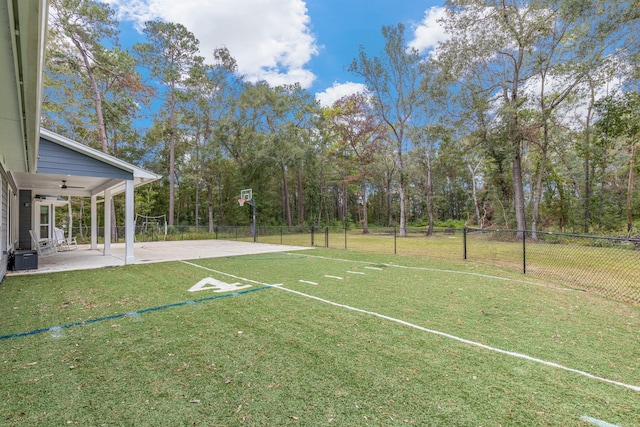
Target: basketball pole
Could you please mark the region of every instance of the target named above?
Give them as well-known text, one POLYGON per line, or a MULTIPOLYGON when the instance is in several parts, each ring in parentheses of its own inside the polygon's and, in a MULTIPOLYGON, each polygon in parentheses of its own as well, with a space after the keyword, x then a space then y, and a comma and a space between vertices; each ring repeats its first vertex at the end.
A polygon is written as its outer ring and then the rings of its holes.
POLYGON ((257 210, 257 206, 252 194, 252 189, 241 190, 241 196, 238 200, 242 206, 245 202, 252 206, 253 210, 253 227, 252 225, 253 231, 253 239, 254 243, 257 242, 257 227, 256 222, 257 210))
POLYGON ((256 221, 257 209, 255 201, 253 198, 246 203, 248 203, 252 206, 253 210, 253 239, 254 243, 257 242, 257 232, 256 221))

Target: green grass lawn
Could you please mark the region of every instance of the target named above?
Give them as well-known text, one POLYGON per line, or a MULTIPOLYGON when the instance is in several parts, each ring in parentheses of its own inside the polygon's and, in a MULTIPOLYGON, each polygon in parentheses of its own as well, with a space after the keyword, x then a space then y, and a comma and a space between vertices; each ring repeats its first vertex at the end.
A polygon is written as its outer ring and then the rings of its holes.
MULTIPOLYGON (((526 245, 526 272, 530 276, 551 280, 576 288, 598 293, 605 296, 640 305, 640 274, 637 267, 640 262, 640 251, 610 247, 596 247, 583 244, 559 244, 529 241, 526 245)), ((452 235, 439 234, 427 237, 423 234, 414 233, 407 237, 394 239, 393 234, 377 233, 363 234, 361 230, 347 230, 346 236, 344 230, 332 229, 328 236, 322 231, 315 234, 314 239, 315 246, 383 254, 394 254, 438 258, 460 261, 464 256, 464 246, 462 232, 452 235)), ((474 262, 481 262, 520 272, 523 272, 523 246, 521 241, 502 241, 489 238, 485 235, 470 233, 467 240, 467 260, 474 262)), ((310 246, 311 242, 310 234, 291 234, 259 236, 259 242, 269 243, 310 246)))
POLYGON ((583 415, 623 427, 640 424, 640 308, 551 284, 513 272, 479 264, 413 257, 318 249, 311 251, 199 260, 192 265, 178 262, 31 276, 7 277, 1 286, 0 323, 0 425, 177 426, 373 425, 496 426, 589 426, 583 415), (188 290, 204 278, 252 286, 224 293, 188 290), (545 360, 571 370, 544 365, 545 360), (17 334, 39 330, 45 331, 25 336, 17 334))

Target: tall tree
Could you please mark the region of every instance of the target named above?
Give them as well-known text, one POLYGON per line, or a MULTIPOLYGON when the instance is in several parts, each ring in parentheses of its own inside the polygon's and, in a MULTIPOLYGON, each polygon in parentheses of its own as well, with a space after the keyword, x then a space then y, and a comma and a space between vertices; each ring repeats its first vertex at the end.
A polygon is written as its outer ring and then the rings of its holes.
POLYGON ((395 151, 399 176, 400 216, 400 236, 406 236, 406 201, 407 179, 404 167, 404 155, 408 142, 408 129, 411 125, 411 119, 414 115, 417 107, 424 102, 426 94, 421 86, 422 78, 422 67, 420 54, 416 49, 407 47, 405 36, 405 28, 401 23, 396 26, 386 26, 382 28, 382 34, 386 40, 384 51, 381 55, 370 58, 362 46, 357 58, 350 65, 349 70, 363 78, 371 93, 374 107, 387 127, 395 144, 395 151))
POLYGON ((151 76, 157 79, 166 89, 163 99, 168 112, 169 120, 169 208, 168 221, 169 225, 174 225, 175 209, 175 156, 176 144, 179 132, 176 114, 181 87, 196 59, 199 43, 195 36, 181 24, 157 21, 146 21, 144 30, 148 43, 135 44, 134 48, 140 59, 141 63, 149 69, 151 76))
MULTIPOLYGON (((451 37, 439 49, 442 68, 453 73, 456 79, 461 78, 473 81, 481 91, 494 97, 503 132, 503 139, 510 159, 516 224, 518 231, 526 230, 524 174, 523 169, 524 148, 527 141, 527 124, 523 123, 522 112, 527 108, 528 88, 541 78, 548 84, 547 77, 553 77, 563 84, 552 91, 542 92, 543 119, 547 122, 549 115, 601 60, 605 52, 613 46, 620 28, 616 23, 615 14, 620 2, 612 6, 597 0, 572 1, 560 0, 549 1, 491 0, 448 0, 444 25, 451 37)), ((541 178, 544 174, 543 168, 539 170, 541 178)))
POLYGON ((108 144, 102 107, 103 95, 99 89, 98 78, 96 74, 96 69, 108 73, 113 66, 110 62, 107 54, 108 50, 104 47, 103 42, 117 43, 117 24, 114 11, 106 4, 91 0, 51 0, 52 11, 51 16, 54 35, 58 32, 57 37, 67 37, 76 52, 67 51, 69 61, 78 54, 82 64, 81 69, 88 79, 91 89, 95 105, 96 125, 99 135, 102 151, 108 153, 108 144))
POLYGON ((368 233, 368 216, 367 212, 368 196, 368 184, 372 171, 370 166, 375 159, 375 154, 382 143, 385 130, 376 113, 372 110, 369 100, 369 96, 362 94, 355 94, 338 99, 330 109, 325 109, 325 116, 336 138, 334 148, 336 155, 352 164, 355 163, 355 168, 347 166, 343 179, 344 183, 355 182, 360 186, 358 203, 362 208, 362 217, 363 233, 368 233))
POLYGON ((600 113, 601 117, 597 125, 605 138, 621 138, 629 151, 626 204, 626 217, 627 233, 631 233, 633 226, 633 212, 632 205, 636 168, 637 147, 640 142, 640 93, 636 92, 626 92, 621 95, 607 97, 596 106, 600 113))

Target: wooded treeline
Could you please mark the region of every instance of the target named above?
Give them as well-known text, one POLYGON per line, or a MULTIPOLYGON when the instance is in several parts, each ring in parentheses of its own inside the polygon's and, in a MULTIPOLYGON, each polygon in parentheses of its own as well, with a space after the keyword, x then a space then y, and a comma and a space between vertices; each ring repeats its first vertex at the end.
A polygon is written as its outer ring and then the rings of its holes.
POLYGON ((640 5, 639 1, 572 0, 449 0, 442 23, 450 36, 433 51, 424 53, 409 47, 403 24, 381 28, 386 44, 383 51, 371 53, 365 45, 347 68, 367 86, 368 92, 345 97, 329 107, 320 106, 313 95, 296 84, 273 87, 264 82, 250 82, 238 74, 233 54, 224 47, 200 57, 197 38, 181 24, 155 21, 145 23, 146 41, 124 50, 119 43, 116 15, 107 4, 85 0, 52 0, 42 121, 45 127, 159 173, 165 179, 136 191, 136 213, 151 215, 168 214, 169 225, 241 225, 250 222, 250 211, 237 205, 240 189, 252 188, 259 210, 258 222, 263 225, 363 225, 399 225, 400 235, 408 224, 426 225, 430 231, 437 224, 580 232, 635 233, 640 228, 637 148, 640 131, 640 30, 640 5))

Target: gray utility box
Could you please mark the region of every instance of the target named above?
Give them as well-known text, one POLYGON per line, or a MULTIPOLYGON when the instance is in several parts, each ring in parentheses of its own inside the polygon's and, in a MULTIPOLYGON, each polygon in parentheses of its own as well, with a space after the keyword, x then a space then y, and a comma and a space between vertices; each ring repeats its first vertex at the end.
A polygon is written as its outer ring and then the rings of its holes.
POLYGON ((39 268, 38 267, 38 255, 36 251, 32 250, 17 250, 14 255, 14 261, 13 270, 16 271, 35 269, 39 268))

